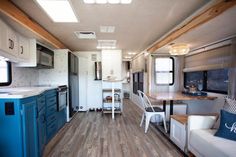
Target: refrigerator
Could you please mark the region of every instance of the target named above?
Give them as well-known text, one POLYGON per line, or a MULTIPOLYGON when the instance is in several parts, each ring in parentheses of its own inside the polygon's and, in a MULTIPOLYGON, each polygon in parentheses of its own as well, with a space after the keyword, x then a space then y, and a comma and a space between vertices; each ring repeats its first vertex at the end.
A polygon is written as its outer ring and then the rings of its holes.
POLYGON ((79 61, 77 56, 70 52, 69 53, 68 57, 68 61, 69 67, 68 65, 69 71, 68 75, 69 85, 69 117, 71 118, 79 109, 79 75, 78 71, 79 65, 78 63, 79 61))

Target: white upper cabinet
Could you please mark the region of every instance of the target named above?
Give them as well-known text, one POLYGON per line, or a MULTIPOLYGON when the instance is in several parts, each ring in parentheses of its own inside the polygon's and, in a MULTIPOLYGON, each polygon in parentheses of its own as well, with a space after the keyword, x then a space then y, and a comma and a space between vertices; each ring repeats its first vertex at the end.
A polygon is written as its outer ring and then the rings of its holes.
POLYGON ((26 38, 20 35, 18 37, 19 41, 18 52, 19 58, 26 60, 28 59, 30 55, 29 48, 29 39, 26 38))
POLYGON ((16 32, 14 32, 9 26, 7 29, 7 38, 4 40, 7 40, 7 52, 8 52, 14 56, 18 56, 18 42, 16 32))
POLYGON ((4 22, 0 20, 0 48, 2 51, 6 51, 7 53, 8 49, 7 47, 9 44, 7 40, 7 28, 8 30, 7 26, 8 27, 4 22))
POLYGON ((9 59, 14 62, 24 62, 29 60, 30 56, 30 39, 24 37, 16 32, 10 27, 0 19, 0 55, 9 59))

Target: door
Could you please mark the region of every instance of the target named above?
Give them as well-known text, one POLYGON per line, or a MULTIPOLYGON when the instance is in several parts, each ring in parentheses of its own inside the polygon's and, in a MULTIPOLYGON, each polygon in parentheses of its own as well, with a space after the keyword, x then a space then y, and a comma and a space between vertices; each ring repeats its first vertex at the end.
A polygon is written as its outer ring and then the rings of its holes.
POLYGON ((79 57, 79 111, 85 111, 89 110, 87 108, 87 88, 88 72, 88 60, 87 58, 79 57))
POLYGON ((29 99, 24 99, 22 103, 22 116, 23 134, 24 152, 24 156, 27 157, 38 157, 38 149, 37 124, 37 119, 36 100, 35 98, 27 98, 29 99))

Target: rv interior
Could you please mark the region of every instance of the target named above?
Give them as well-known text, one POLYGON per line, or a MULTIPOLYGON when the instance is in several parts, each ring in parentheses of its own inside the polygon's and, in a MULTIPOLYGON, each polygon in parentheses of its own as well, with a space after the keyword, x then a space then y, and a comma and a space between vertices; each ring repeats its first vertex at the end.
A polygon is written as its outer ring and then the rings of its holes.
POLYGON ((236 6, 236 0, 85 0, 0 0, 0 157, 160 157, 179 157, 183 156, 196 157, 235 157, 236 153, 236 6))

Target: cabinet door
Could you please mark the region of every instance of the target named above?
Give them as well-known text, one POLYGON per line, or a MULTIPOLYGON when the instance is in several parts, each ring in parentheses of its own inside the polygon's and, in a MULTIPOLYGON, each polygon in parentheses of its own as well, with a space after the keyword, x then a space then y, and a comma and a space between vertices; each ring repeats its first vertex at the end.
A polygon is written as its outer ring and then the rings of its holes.
POLYGON ((30 101, 25 101, 27 102, 22 103, 22 118, 23 132, 24 150, 24 156, 27 157, 38 157, 38 146, 37 127, 37 123, 36 118, 37 120, 36 100, 35 99, 33 100, 30 99, 30 101))
POLYGON ((171 128, 170 137, 173 142, 183 151, 184 151, 186 143, 186 126, 183 124, 171 118, 171 128))
POLYGON ((20 35, 19 36, 19 40, 18 53, 20 58, 27 60, 29 57, 29 40, 26 38, 20 35))
POLYGON ((9 27, 7 29, 7 41, 8 45, 7 43, 8 52, 13 55, 16 56, 18 56, 18 40, 15 32, 9 27))
POLYGON ((46 144, 46 121, 45 108, 43 108, 40 112, 38 116, 38 138, 39 142, 38 140, 39 146, 39 156, 43 156, 42 155, 44 147, 46 144))
POLYGON ((8 45, 9 44, 7 40, 7 26, 4 22, 0 20, 0 49, 6 52, 8 52, 7 44, 8 45))

